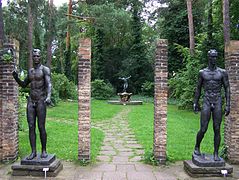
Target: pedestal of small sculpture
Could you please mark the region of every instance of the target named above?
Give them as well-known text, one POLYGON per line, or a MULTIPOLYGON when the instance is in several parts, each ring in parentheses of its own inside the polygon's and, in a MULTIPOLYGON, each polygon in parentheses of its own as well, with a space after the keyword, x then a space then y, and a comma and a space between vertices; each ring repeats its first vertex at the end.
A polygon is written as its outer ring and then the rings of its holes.
POLYGON ((120 101, 124 103, 129 102, 130 102, 130 100, 132 93, 122 92, 124 93, 118 93, 118 94, 120 97, 120 101))
POLYGON ((22 159, 20 163, 18 162, 14 163, 12 166, 12 171, 13 169, 12 175, 15 176, 37 176, 44 177, 45 175, 45 173, 43 170, 44 168, 48 170, 46 173, 47 176, 50 177, 54 177, 63 169, 63 165, 61 163, 56 157, 54 154, 48 154, 47 158, 41 158, 39 153, 36 155, 38 156, 31 160, 27 160, 27 158, 26 157, 22 159))
POLYGON ((118 100, 108 101, 109 104, 122 105, 141 105, 144 103, 141 101, 131 101, 131 97, 132 93, 122 92, 124 93, 119 93, 116 95, 120 96, 120 100, 118 100))
POLYGON ((192 156, 192 160, 190 160, 184 161, 184 170, 192 177, 215 177, 232 176, 233 169, 234 168, 226 163, 225 162, 223 158, 220 158, 220 161, 215 161, 213 155, 204 154, 198 155, 193 154, 192 156), (224 171, 225 173, 225 174, 223 173, 224 171))

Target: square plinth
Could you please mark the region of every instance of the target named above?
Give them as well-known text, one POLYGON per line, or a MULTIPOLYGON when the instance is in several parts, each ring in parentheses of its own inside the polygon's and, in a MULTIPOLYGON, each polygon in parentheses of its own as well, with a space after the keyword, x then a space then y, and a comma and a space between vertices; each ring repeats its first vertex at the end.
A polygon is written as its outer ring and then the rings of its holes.
POLYGON ((186 160, 188 161, 184 161, 184 170, 192 177, 223 177, 222 170, 226 170, 227 172, 226 176, 232 176, 233 171, 233 167, 225 163, 225 166, 217 167, 201 167, 196 165, 191 161, 193 160, 186 160))
POLYGON ((28 165, 23 165, 22 163, 18 162, 14 163, 11 168, 12 168, 13 172, 12 173, 13 176, 37 176, 44 177, 45 175, 45 171, 44 173, 43 168, 49 168, 46 174, 49 177, 56 177, 59 172, 63 169, 63 166, 59 160, 55 159, 54 158, 53 162, 48 165, 44 165, 38 164, 32 165, 26 164, 28 165))

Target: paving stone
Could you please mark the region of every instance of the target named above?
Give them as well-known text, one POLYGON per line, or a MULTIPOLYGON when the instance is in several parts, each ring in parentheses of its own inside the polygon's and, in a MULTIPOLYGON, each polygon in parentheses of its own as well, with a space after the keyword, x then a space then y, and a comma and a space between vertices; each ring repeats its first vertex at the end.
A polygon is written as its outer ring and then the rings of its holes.
POLYGON ((117 151, 111 151, 113 150, 109 151, 100 151, 100 155, 106 155, 110 156, 118 154, 115 152, 117 151))
POLYGON ((119 151, 118 156, 127 156, 128 157, 134 155, 133 151, 130 151, 126 152, 120 152, 119 151))
POLYGON ((135 164, 136 171, 141 172, 152 172, 152 168, 153 170, 152 166, 144 164, 138 163, 135 164))
POLYGON ((127 175, 128 180, 156 180, 156 178, 152 172, 128 172, 127 175))
POLYGON ((126 173, 122 172, 104 172, 103 176, 103 180, 127 180, 126 173))
POLYGON ((131 158, 128 160, 131 162, 137 162, 142 160, 142 157, 140 156, 135 156, 131 158))
POLYGON ((128 157, 122 156, 113 156, 112 162, 129 162, 128 157))
POLYGON ((134 164, 117 164, 116 167, 116 171, 123 172, 131 172, 136 171, 134 164))
POLYGON ((79 179, 84 180, 82 179, 87 180, 101 180, 103 176, 103 172, 94 172, 88 171, 90 172, 86 172, 80 173, 77 179, 79 179))
POLYGON ((92 169, 92 171, 107 172, 112 171, 116 171, 116 165, 112 164, 99 164, 95 165, 92 169))
POLYGON ((111 161, 111 157, 109 156, 105 156, 99 155, 101 156, 97 156, 97 160, 103 162, 110 162, 111 161))
POLYGON ((130 148, 137 149, 142 149, 142 146, 139 144, 127 144, 126 146, 130 148))
POLYGON ((115 149, 111 146, 102 146, 101 149, 103 151, 113 151, 115 149))
POLYGON ((167 173, 159 172, 154 172, 154 174, 157 180, 178 180, 178 178, 174 176, 169 173, 165 174, 167 173))

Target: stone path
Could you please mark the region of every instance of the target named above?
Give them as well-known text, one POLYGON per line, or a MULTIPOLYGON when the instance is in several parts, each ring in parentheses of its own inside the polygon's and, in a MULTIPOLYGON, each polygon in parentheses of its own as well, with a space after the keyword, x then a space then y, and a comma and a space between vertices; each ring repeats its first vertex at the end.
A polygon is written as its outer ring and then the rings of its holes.
POLYGON ((94 124, 93 127, 97 128, 103 131, 105 135, 105 138, 103 143, 104 145, 102 146, 100 154, 97 159, 98 160, 102 162, 106 162, 116 164, 118 168, 124 164, 125 164, 129 167, 133 162, 137 162, 141 160, 141 156, 145 153, 141 145, 136 142, 135 136, 129 127, 128 122, 126 118, 129 111, 129 108, 128 108, 118 114, 113 118, 107 121, 104 121, 100 123, 94 124))
MULTIPOLYGON (((190 180, 196 178, 191 178, 184 172, 183 167, 183 162, 177 162, 173 164, 169 164, 165 166, 154 167, 149 165, 144 164, 140 161, 141 157, 144 153, 142 146, 138 144, 132 131, 129 127, 127 120, 127 115, 132 107, 126 106, 123 111, 118 114, 110 120, 99 122, 101 123, 93 124, 92 126, 101 130, 105 133, 105 138, 99 155, 97 158, 97 163, 93 165, 85 167, 80 166, 71 162, 62 161, 64 167, 57 177, 53 178, 48 178, 46 179, 63 180, 190 180)), ((45 178, 33 177, 15 177, 11 176, 11 164, 7 165, 0 165, 0 180, 18 180, 39 179, 43 179, 45 178)), ((234 171, 233 178, 228 177, 226 178, 199 178, 197 179, 210 180, 218 180, 222 179, 233 180, 239 180, 239 166, 234 166, 234 171)))

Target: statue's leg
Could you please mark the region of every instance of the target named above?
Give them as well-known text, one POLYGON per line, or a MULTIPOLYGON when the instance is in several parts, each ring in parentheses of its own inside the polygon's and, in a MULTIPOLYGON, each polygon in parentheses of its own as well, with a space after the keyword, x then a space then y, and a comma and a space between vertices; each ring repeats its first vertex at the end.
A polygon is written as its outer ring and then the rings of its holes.
POLYGON ((44 101, 40 100, 38 103, 37 110, 38 124, 38 128, 40 133, 40 137, 42 148, 42 152, 41 156, 42 158, 46 158, 47 157, 46 146, 47 140, 47 136, 45 127, 46 115, 46 103, 45 105, 44 101))
POLYGON ((208 126, 209 121, 210 119, 211 111, 209 102, 206 100, 204 100, 203 106, 201 111, 200 120, 200 129, 197 134, 196 139, 195 151, 193 152, 197 155, 198 155, 202 154, 200 152, 200 145, 205 133, 206 133, 208 126))
POLYGON ((29 129, 29 139, 32 152, 31 153, 27 158, 29 160, 31 160, 36 157, 37 153, 36 152, 36 135, 35 131, 36 125, 36 111, 33 103, 29 100, 28 99, 27 110, 27 118, 29 129))
POLYGON ((220 132, 220 128, 222 120, 222 106, 221 97, 215 105, 215 107, 212 114, 213 120, 214 139, 214 160, 216 161, 220 161, 220 159, 218 155, 219 146, 220 146, 221 137, 220 132))

